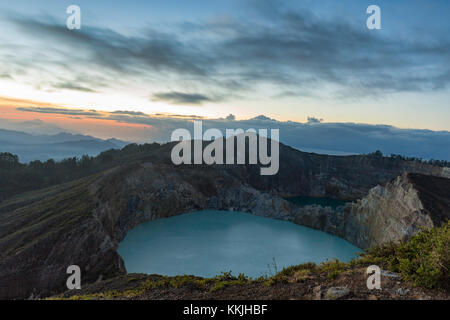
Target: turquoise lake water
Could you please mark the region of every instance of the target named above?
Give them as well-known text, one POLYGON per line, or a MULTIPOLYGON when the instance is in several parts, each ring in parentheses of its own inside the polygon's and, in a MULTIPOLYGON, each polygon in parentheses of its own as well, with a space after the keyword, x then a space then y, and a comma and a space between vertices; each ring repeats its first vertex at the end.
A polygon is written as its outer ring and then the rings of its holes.
POLYGON ((144 223, 131 230, 119 246, 118 251, 124 260, 128 272, 167 275, 195 275, 205 277, 212 277, 224 271, 232 271, 235 275, 242 273, 252 277, 275 274, 275 267, 279 272, 283 267, 308 262, 320 263, 328 259, 337 258, 342 261, 349 261, 362 251, 345 240, 326 233, 284 221, 260 217, 245 213, 226 211, 215 211, 207 210, 144 223))
POLYGON ((295 197, 289 197, 285 199, 296 204, 297 205, 301 206, 314 205, 318 205, 326 207, 328 206, 333 208, 334 209, 335 209, 339 206, 344 206, 347 202, 347 201, 328 198, 309 197, 303 196, 299 196, 295 197))

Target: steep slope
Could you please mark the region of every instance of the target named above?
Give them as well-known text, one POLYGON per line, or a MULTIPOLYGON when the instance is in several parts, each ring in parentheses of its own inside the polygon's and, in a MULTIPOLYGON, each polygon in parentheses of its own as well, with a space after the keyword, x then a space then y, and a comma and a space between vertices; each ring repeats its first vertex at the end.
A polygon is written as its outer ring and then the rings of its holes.
POLYGON ((444 221, 450 219, 450 180, 441 177, 427 176, 411 173, 408 176, 409 180, 417 191, 423 205, 425 211, 429 213, 431 219, 435 225, 439 225, 444 221))
POLYGON ((122 261, 116 251, 115 243, 92 211, 94 207, 93 199, 87 192, 89 185, 98 177, 92 177, 63 185, 36 193, 27 194, 19 199, 13 199, 0 207, 0 298, 26 298, 33 295, 46 294, 51 289, 62 289, 66 276, 65 271, 69 265, 78 264, 83 266, 83 279, 87 282, 95 281, 103 276, 110 277, 124 272, 122 261))

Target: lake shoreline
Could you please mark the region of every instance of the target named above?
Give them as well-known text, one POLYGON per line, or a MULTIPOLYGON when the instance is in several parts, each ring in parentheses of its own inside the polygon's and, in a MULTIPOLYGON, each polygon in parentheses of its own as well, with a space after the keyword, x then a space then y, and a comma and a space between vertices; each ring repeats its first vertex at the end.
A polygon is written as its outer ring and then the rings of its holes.
POLYGON ((349 261, 362 251, 345 240, 324 232, 295 224, 291 222, 256 216, 249 213, 230 211, 203 210, 148 222, 141 224, 129 231, 126 237, 119 245, 118 252, 124 261, 128 272, 166 275, 171 276, 182 274, 190 274, 209 278, 221 272, 231 271, 255 277, 274 274, 283 268, 294 264, 310 262, 319 263, 337 258, 342 261, 349 261))

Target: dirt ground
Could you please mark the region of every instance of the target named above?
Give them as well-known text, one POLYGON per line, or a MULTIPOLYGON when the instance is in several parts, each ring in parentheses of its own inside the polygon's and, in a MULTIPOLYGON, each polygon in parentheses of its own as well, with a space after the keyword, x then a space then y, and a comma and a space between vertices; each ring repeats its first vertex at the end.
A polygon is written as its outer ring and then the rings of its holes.
POLYGON ((368 290, 366 283, 367 279, 366 268, 354 268, 341 273, 331 280, 326 272, 309 274, 294 274, 286 281, 270 283, 266 281, 246 281, 242 283, 235 281, 227 282, 222 286, 217 287, 217 281, 212 281, 201 282, 202 278, 197 278, 200 282, 192 281, 181 282, 177 280, 178 284, 168 283, 176 277, 165 277, 157 275, 130 274, 84 286, 81 290, 74 290, 54 298, 85 299, 155 300, 253 300, 339 300, 427 300, 431 299, 450 300, 450 294, 447 292, 414 287, 409 283, 403 281, 394 273, 383 271, 381 277, 381 289, 368 290))

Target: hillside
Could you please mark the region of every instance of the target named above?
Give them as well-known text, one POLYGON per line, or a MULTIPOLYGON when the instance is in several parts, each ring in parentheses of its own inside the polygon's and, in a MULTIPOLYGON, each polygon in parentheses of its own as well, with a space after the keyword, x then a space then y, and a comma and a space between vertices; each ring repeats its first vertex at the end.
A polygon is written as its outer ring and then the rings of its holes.
MULTIPOLYGON (((353 200, 363 197, 373 186, 381 185, 405 172, 413 172, 437 176, 450 177, 450 168, 433 165, 417 161, 409 161, 401 158, 384 157, 376 154, 349 156, 333 156, 302 152, 287 146, 280 144, 280 169, 278 174, 274 176, 259 176, 259 165, 240 166, 242 169, 236 170, 238 166, 227 165, 222 168, 234 174, 240 174, 239 178, 256 189, 268 191, 275 190, 282 196, 300 196, 327 197, 337 199, 353 200)), ((79 159, 73 157, 65 159, 59 162, 51 161, 33 161, 27 164, 20 163, 18 158, 8 153, 0 154, 0 179, 5 182, 0 187, 0 202, 5 199, 17 194, 75 180, 113 167, 131 163, 135 161, 150 161, 164 164, 171 164, 170 155, 173 143, 161 144, 154 143, 141 145, 130 144, 120 150, 111 150, 105 151, 94 157, 85 156, 79 159)))

